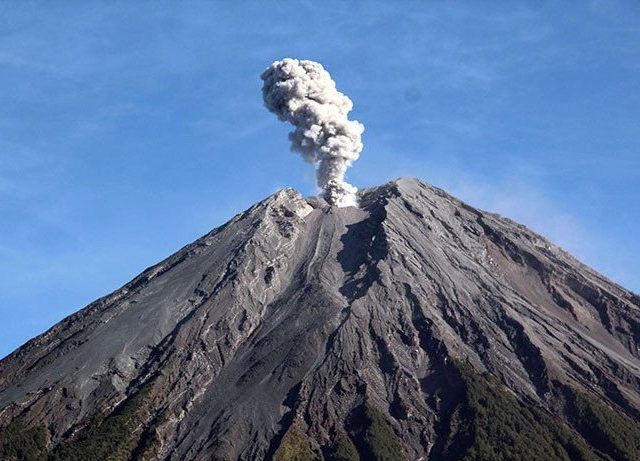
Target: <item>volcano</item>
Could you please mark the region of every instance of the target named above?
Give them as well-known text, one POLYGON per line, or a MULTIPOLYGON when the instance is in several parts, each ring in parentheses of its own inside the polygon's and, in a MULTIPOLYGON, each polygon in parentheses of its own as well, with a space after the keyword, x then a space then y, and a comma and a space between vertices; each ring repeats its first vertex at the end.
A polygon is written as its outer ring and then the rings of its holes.
POLYGON ((597 273, 536 233, 506 218, 470 207, 439 189, 413 179, 402 179, 359 192, 359 207, 338 208, 289 188, 270 196, 143 273, 117 291, 88 305, 0 361, 0 459, 289 460, 579 460, 640 459, 640 298, 597 273))

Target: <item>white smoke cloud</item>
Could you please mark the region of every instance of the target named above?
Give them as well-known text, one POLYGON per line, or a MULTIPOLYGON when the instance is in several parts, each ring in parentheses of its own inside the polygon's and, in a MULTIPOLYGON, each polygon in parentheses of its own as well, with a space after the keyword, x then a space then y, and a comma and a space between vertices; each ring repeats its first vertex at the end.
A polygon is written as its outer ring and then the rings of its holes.
POLYGON ((317 166, 317 183, 328 203, 339 206, 355 206, 357 189, 344 180, 345 171, 358 158, 363 146, 360 139, 365 127, 357 121, 348 120, 347 115, 353 107, 352 101, 336 89, 335 83, 322 65, 314 61, 286 58, 275 62, 264 71, 261 77, 264 82, 262 92, 266 107, 282 121, 289 122, 295 126, 295 130, 289 134, 293 151, 300 153, 305 160, 317 166))

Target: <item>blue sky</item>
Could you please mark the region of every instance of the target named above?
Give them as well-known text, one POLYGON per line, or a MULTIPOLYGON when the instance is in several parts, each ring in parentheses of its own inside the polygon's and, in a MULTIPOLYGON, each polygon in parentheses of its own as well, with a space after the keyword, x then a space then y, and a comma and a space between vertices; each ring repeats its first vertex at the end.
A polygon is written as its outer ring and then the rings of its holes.
POLYGON ((281 187, 294 186, 306 194, 314 193, 314 172, 288 148, 287 127, 262 107, 259 73, 273 61, 286 56, 321 61, 354 104, 353 117, 365 124, 364 152, 347 176, 358 187, 372 186, 400 176, 416 176, 441 187, 476 206, 500 213, 530 226, 624 286, 640 292, 640 191, 640 4, 634 1, 566 2, 292 2, 155 3, 114 4, 85 2, 0 3, 0 357, 65 316, 117 288, 149 266, 281 187))

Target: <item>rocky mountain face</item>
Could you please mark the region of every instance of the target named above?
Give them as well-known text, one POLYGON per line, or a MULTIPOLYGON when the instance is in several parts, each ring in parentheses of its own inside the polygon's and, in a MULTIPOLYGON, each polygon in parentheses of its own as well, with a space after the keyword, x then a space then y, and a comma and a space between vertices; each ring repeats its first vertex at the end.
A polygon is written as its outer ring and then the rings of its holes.
POLYGON ((575 459, 640 459, 640 298, 598 274, 537 234, 505 218, 475 209, 437 189, 410 178, 360 192, 360 207, 334 208, 318 199, 306 199, 292 189, 280 191, 151 268, 120 289, 72 315, 0 361, 0 458, 10 459, 306 460, 575 459))

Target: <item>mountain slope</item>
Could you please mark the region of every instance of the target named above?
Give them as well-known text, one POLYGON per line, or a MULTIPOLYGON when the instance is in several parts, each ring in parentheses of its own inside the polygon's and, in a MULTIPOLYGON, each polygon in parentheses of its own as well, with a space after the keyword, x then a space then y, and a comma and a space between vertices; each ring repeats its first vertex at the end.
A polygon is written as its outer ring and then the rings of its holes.
POLYGON ((9 425, 0 435, 5 447, 22 443, 7 435, 19 424, 36 431, 28 443, 37 447, 44 431, 50 458, 75 459, 102 451, 113 459, 359 459, 514 459, 509 450, 523 450, 524 459, 539 459, 553 453, 557 459, 632 459, 640 450, 640 439, 633 423, 640 418, 640 299, 582 264, 540 236, 507 219, 469 207, 440 190, 409 178, 362 192, 359 208, 334 208, 316 199, 306 200, 291 188, 273 195, 140 275, 126 286, 69 317, 0 362, 0 425, 9 425))

